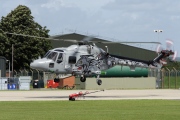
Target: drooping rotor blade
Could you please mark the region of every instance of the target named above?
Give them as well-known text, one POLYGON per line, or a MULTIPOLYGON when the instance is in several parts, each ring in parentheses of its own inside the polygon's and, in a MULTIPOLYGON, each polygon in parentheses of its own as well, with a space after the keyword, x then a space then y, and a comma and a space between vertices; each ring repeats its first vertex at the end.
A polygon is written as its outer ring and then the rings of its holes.
POLYGON ((83 39, 82 40, 82 41, 75 40, 71 39, 57 39, 49 37, 50 38, 36 36, 23 34, 13 33, 7 32, 3 32, 6 34, 14 35, 27 37, 36 38, 44 39, 51 40, 60 41, 64 41, 76 43, 85 43, 85 44, 89 42, 90 43, 105 43, 106 45, 106 43, 110 44, 119 43, 131 43, 129 44, 133 43, 131 44, 138 43, 153 44, 162 44, 159 42, 118 42, 106 41, 108 42, 100 41, 90 41, 95 38, 94 36, 90 36, 86 37, 83 39))
POLYGON ((30 35, 20 34, 7 32, 3 32, 6 34, 14 35, 27 37, 36 38, 45 39, 50 40, 61 41, 65 41, 77 43, 77 40, 65 39, 56 39, 49 37, 51 38, 41 37, 30 35))
POLYGON ((112 41, 107 42, 103 42, 99 41, 98 43, 107 43, 111 44, 118 43, 126 43, 130 44, 133 43, 131 44, 137 43, 150 44, 162 44, 159 42, 110 42, 112 41))
POLYGON ((95 38, 92 36, 88 36, 82 39, 83 42, 89 42, 93 39, 95 38))
POLYGON ((27 37, 38 38, 51 40, 58 40, 60 39, 55 39, 51 38, 41 37, 30 35, 21 34, 13 33, 5 32, 3 33, 12 35, 21 36, 27 37))

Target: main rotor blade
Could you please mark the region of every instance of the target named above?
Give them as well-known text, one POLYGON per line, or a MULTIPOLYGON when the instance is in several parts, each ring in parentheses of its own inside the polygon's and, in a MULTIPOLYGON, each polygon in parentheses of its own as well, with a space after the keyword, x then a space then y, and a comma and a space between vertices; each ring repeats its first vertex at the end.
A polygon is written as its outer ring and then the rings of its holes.
POLYGON ((51 38, 41 37, 30 35, 21 34, 13 33, 5 32, 3 33, 12 35, 21 36, 27 37, 38 38, 51 40, 58 40, 60 39, 55 39, 51 38))
POLYGON ((88 42, 92 40, 93 39, 95 38, 92 36, 88 36, 82 39, 83 42, 88 42))
MULTIPOLYGON (((27 37, 36 38, 44 39, 51 40, 60 41, 64 41, 76 43, 80 42, 81 41, 70 39, 57 39, 53 38, 49 37, 51 38, 41 37, 30 35, 21 34, 6 32, 3 33, 7 34, 14 35, 27 37)), ((100 41, 90 41, 95 38, 91 36, 89 37, 87 37, 82 40, 84 42, 100 43, 105 43, 106 45, 106 43, 110 44, 119 43, 131 43, 129 44, 133 43, 131 44, 138 43, 142 43, 145 44, 143 43, 148 44, 146 43, 151 44, 162 44, 159 42, 118 42, 106 41, 108 42, 100 41)))
POLYGON ((136 43, 149 44, 162 44, 160 42, 110 42, 112 41, 108 42, 103 42, 99 41, 99 43, 107 43, 111 44, 118 43, 127 43, 131 44, 132 43, 132 44, 136 43))
POLYGON ((77 42, 77 40, 65 39, 57 39, 51 38, 41 37, 30 35, 20 34, 7 32, 3 32, 6 34, 14 35, 27 37, 36 38, 45 39, 50 40, 63 41, 73 42, 77 42))

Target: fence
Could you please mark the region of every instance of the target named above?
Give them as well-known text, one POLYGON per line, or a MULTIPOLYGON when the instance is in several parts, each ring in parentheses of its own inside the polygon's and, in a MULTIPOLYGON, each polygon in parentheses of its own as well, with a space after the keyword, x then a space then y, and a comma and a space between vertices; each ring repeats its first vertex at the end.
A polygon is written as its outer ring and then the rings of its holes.
MULTIPOLYGON (((151 77, 156 77, 157 79, 157 88, 168 89, 179 89, 180 87, 180 70, 176 70, 175 68, 171 69, 165 68, 160 70, 154 69, 149 69, 148 72, 148 76, 151 77)), ((46 85, 47 80, 52 79, 54 79, 56 75, 57 74, 52 73, 39 71, 35 69, 32 70, 23 70, 15 71, 13 72, 14 76, 14 77, 25 76, 31 76, 32 78, 32 80, 43 80, 46 85)), ((59 77, 64 76, 66 75, 62 75, 59 77)))
POLYGON ((180 87, 180 70, 176 70, 175 68, 172 69, 164 68, 160 70, 154 69, 149 69, 148 77, 149 76, 158 78, 157 79, 157 86, 158 88, 167 89, 179 89, 180 87))

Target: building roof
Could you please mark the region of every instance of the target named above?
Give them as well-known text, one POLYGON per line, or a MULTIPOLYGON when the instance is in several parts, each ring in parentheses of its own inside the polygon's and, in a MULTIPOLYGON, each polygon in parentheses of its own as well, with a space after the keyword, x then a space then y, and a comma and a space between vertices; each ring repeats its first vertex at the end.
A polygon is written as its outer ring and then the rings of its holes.
POLYGON ((90 41, 105 41, 103 42, 107 41, 108 43, 108 40, 106 40, 93 36, 89 36, 76 33, 69 33, 71 34, 66 34, 58 35, 50 36, 50 38, 59 39, 72 39, 80 41, 87 37, 92 37, 94 38, 90 41))

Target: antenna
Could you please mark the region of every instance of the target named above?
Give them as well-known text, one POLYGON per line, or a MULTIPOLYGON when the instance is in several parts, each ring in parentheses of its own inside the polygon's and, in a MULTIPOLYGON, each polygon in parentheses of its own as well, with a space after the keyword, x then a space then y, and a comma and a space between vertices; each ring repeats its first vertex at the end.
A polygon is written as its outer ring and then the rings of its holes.
POLYGON ((105 46, 107 50, 107 54, 108 52, 108 46, 105 46))

